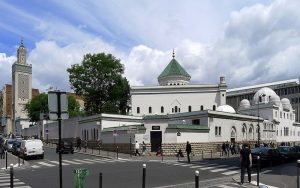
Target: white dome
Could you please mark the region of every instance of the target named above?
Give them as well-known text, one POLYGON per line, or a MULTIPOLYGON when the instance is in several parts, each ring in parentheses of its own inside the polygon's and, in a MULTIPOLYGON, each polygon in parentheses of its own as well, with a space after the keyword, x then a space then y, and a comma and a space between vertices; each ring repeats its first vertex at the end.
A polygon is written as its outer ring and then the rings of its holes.
POLYGON ((291 108, 291 105, 289 99, 285 98, 281 99, 282 106, 284 110, 288 110, 288 112, 291 108))
POLYGON ((274 105, 279 106, 281 101, 280 102, 280 98, 277 94, 276 96, 271 96, 270 99, 270 103, 271 101, 274 105))
POLYGON ((272 89, 265 87, 261 89, 256 92, 253 98, 254 104, 258 104, 258 102, 261 103, 265 103, 265 104, 269 102, 271 98, 277 98, 278 96, 272 89), (261 98, 261 100, 258 99, 261 98))
POLYGON ((217 107, 216 111, 224 112, 229 113, 236 113, 234 109, 234 108, 229 105, 222 105, 218 107, 217 107))
POLYGON ((245 99, 243 99, 240 103, 240 108, 250 108, 250 104, 249 100, 245 99))

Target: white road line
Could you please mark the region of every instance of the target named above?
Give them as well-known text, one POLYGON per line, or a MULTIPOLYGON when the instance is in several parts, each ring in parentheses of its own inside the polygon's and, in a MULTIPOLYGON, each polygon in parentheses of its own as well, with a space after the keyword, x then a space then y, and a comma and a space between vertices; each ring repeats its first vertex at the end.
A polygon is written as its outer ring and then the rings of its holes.
POLYGON ((220 174, 226 175, 230 175, 239 173, 239 171, 231 171, 222 173, 220 174))
POLYGON ((74 164, 84 164, 82 163, 76 162, 68 160, 61 160, 64 162, 74 164))
POLYGON ((210 171, 213 172, 219 172, 229 170, 234 170, 232 169, 236 170, 239 168, 237 167, 232 167, 228 168, 223 168, 212 170, 210 171))
POLYGON ((55 165, 43 162, 37 162, 38 164, 50 167, 56 166, 55 165))
POLYGON ((189 168, 193 168, 191 169, 196 168, 200 168, 204 166, 192 166, 189 168))
MULTIPOLYGON (((277 187, 268 185, 261 183, 258 184, 261 185, 265 185, 269 188, 279 188, 277 187)), ((257 182, 255 181, 251 181, 251 184, 256 186, 257 184, 257 182)))
MULTIPOLYGON (((21 185, 26 183, 22 182, 14 182, 14 185, 15 187, 18 187, 16 186, 15 185, 21 185)), ((9 183, 4 183, 0 184, 2 186, 6 186, 10 185, 10 181, 9 183)))
POLYGON ((94 162, 101 163, 106 163, 103 161, 99 160, 87 159, 83 159, 86 161, 94 162))
POLYGON ((93 162, 86 161, 82 160, 74 159, 72 160, 75 161, 87 164, 93 164, 93 162))
POLYGON ((185 167, 190 166, 194 166, 191 164, 183 164, 179 166, 185 167))
MULTIPOLYGON (((59 162, 57 161, 49 161, 49 162, 59 165, 59 162)), ((64 163, 62 161, 62 165, 66 166, 70 164, 64 163)))
POLYGON ((30 167, 34 168, 40 168, 40 166, 34 165, 30 167))
POLYGON ((33 188, 30 186, 18 186, 15 188, 33 188))
POLYGON ((207 170, 217 168, 224 167, 228 165, 220 165, 218 166, 212 166, 201 168, 198 169, 202 170, 207 170))
POLYGON ((234 186, 222 185, 217 185, 217 187, 222 188, 238 188, 236 186, 232 187, 234 186))

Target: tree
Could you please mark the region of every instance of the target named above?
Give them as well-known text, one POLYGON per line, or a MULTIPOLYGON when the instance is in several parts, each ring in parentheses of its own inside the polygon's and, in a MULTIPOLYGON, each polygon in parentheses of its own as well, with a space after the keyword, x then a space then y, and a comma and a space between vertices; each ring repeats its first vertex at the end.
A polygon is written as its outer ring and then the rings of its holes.
MULTIPOLYGON (((32 98, 32 100, 26 104, 25 109, 27 112, 31 122, 35 122, 40 120, 40 113, 48 114, 49 113, 48 104, 48 96, 46 93, 42 93, 32 98)), ((73 96, 68 96, 68 109, 69 117, 74 117, 79 116, 83 113, 80 112, 80 106, 79 104, 73 96)))
POLYGON ((68 68, 69 78, 72 88, 77 94, 83 96, 85 101, 85 110, 89 115, 93 114, 104 113, 112 113, 125 114, 128 107, 127 102, 129 99, 130 87, 128 82, 126 78, 122 76, 124 68, 119 59, 117 59, 111 54, 100 53, 96 54, 86 54, 83 59, 82 64, 75 64, 68 68))

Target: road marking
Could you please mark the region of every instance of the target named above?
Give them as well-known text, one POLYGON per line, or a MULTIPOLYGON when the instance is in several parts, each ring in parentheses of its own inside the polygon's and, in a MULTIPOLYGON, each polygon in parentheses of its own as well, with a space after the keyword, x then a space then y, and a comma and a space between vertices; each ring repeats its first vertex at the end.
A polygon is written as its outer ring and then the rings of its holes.
MULTIPOLYGON (((268 185, 261 183, 258 184, 261 185, 265 185, 269 188, 279 188, 277 187, 268 185)), ((257 182, 255 181, 251 181, 251 185, 252 184, 256 186, 257 184, 257 182)))
MULTIPOLYGON (((59 165, 59 162, 57 161, 49 161, 49 162, 59 165)), ((64 163, 62 161, 62 165, 66 166, 70 164, 64 163)))
POLYGON ((210 171, 213 172, 219 172, 229 170, 235 169, 235 170, 239 168, 237 167, 231 167, 229 168, 223 168, 212 170, 210 171))
POLYGON ((189 168, 193 168, 191 169, 196 168, 200 168, 204 166, 192 166, 189 168))
POLYGON ((221 165, 217 166, 212 166, 201 168, 198 169, 202 170, 207 170, 216 168, 228 166, 226 165, 221 165))
POLYGON ((91 159, 85 159, 83 160, 88 161, 100 163, 106 163, 104 161, 93 159, 95 160, 91 159))
POLYGON ((193 164, 183 164, 179 166, 185 167, 189 166, 193 166, 193 164))
MULTIPOLYGON (((238 188, 236 186, 232 187, 234 186, 224 185, 218 185, 215 187, 224 188, 238 188)), ((239 185, 239 187, 240 187, 240 186, 239 185)))
POLYGON ((76 162, 68 160, 63 160, 63 162, 74 164, 84 164, 82 163, 76 162))
POLYGON ((54 165, 43 162, 37 162, 38 164, 51 167, 56 166, 54 165))
POLYGON ((34 168, 40 168, 40 166, 34 165, 30 167, 34 168))
MULTIPOLYGON (((21 185, 26 183, 23 182, 14 182, 14 186, 17 185, 21 185)), ((2 183, 1 186, 6 186, 10 185, 10 181, 9 183, 2 183)))
POLYGON ((72 160, 75 161, 88 164, 93 164, 93 162, 86 161, 82 160, 74 159, 72 160))
POLYGON ((230 175, 239 173, 239 171, 231 171, 222 173, 220 174, 226 175, 230 175))

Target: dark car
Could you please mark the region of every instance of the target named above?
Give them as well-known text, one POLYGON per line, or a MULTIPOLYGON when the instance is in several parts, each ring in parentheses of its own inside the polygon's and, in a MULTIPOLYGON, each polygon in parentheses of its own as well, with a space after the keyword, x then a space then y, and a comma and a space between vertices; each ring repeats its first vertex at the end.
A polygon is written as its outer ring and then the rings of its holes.
POLYGON ((12 154, 17 155, 18 157, 20 150, 21 142, 16 140, 15 142, 14 140, 14 142, 11 149, 12 154))
POLYGON ((298 156, 296 149, 294 147, 288 146, 280 146, 279 145, 278 150, 283 158, 284 158, 285 161, 291 161, 297 159, 297 154, 298 156))
POLYGON ((276 163, 282 163, 283 161, 283 159, 281 155, 277 149, 265 147, 260 147, 252 150, 251 151, 253 164, 257 165, 257 156, 260 156, 261 165, 263 166, 266 165, 272 165, 276 163))
POLYGON ((71 140, 63 140, 62 139, 61 144, 60 148, 58 143, 57 145, 56 150, 56 153, 59 153, 60 150, 62 154, 63 153, 72 153, 73 155, 74 151, 73 144, 71 140))

